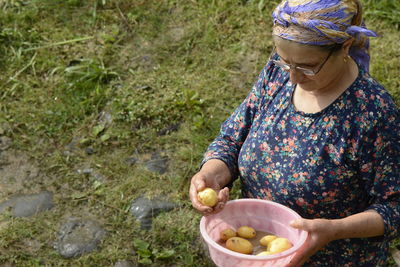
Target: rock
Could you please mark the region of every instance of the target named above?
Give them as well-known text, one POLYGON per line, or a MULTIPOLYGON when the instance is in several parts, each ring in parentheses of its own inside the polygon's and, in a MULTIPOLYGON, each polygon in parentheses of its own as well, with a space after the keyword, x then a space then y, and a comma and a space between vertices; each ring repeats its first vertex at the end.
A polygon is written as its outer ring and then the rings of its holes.
POLYGON ((116 267, 137 267, 138 265, 139 264, 134 264, 133 262, 125 260, 121 260, 123 261, 119 261, 113 266, 116 267))
POLYGON ((166 157, 162 157, 160 154, 156 153, 154 154, 153 154, 151 159, 145 162, 144 161, 145 166, 149 171, 154 172, 161 174, 165 173, 167 171, 168 165, 168 160, 166 157))
POLYGON ((131 166, 136 164, 139 160, 137 157, 133 156, 126 158, 125 161, 127 164, 131 166))
POLYGON ((153 88, 147 85, 142 85, 134 87, 134 89, 141 91, 152 91, 153 89, 153 88))
POLYGON ((99 124, 105 125, 103 126, 106 128, 107 128, 111 126, 113 122, 113 117, 110 112, 104 110, 100 112, 98 120, 99 124))
POLYGON ((78 169, 76 170, 78 174, 81 174, 86 175, 92 177, 96 181, 103 183, 106 181, 106 177, 100 173, 96 170, 92 168, 88 167, 84 167, 80 169, 78 169))
POLYGON ((82 219, 74 217, 70 217, 65 224, 61 226, 60 231, 59 229, 58 239, 54 247, 63 257, 68 258, 77 257, 94 250, 98 247, 97 246, 105 236, 106 232, 102 228, 98 222, 93 220, 87 219, 82 219))
POLYGON ((1 213, 8 209, 11 209, 11 214, 16 217, 29 217, 43 211, 50 210, 54 206, 53 201, 53 193, 46 191, 44 191, 37 194, 23 195, 16 195, 12 197, 8 200, 0 204, 0 213, 1 213))
POLYGON ((64 147, 63 155, 66 156, 72 156, 78 149, 79 144, 80 142, 80 138, 76 137, 74 137, 71 142, 64 147))
POLYGON ((172 124, 168 126, 157 132, 157 135, 161 136, 169 134, 178 130, 180 125, 179 123, 176 123, 172 124))
POLYGON ((91 147, 86 147, 85 150, 85 152, 87 155, 91 155, 95 153, 94 149, 91 147))
POLYGON ((160 212, 169 211, 179 206, 180 205, 159 199, 153 199, 153 200, 143 197, 139 197, 132 202, 130 209, 131 214, 139 220, 141 224, 141 228, 147 230, 151 228, 152 224, 152 219, 157 216, 160 212))

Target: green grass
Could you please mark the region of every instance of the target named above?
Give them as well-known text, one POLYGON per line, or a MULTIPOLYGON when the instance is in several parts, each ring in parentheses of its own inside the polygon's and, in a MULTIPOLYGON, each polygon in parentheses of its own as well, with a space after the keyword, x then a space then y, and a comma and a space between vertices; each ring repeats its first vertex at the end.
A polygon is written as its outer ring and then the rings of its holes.
MULTIPOLYGON (((13 140, 13 148, 29 154, 46 178, 34 189, 47 188, 55 193, 56 208, 32 218, 12 218, 1 214, 0 222, 7 225, 0 229, 0 263, 14 263, 18 266, 112 266, 117 260, 150 261, 152 266, 212 266, 204 258, 204 251, 199 240, 198 222, 201 216, 193 211, 187 195, 189 180, 196 171, 206 146, 218 132, 220 124, 244 98, 268 57, 272 43, 270 32, 270 14, 275 1, 249 1, 103 0, 36 0, 32 1, 6 0, 0 3, 0 129, 13 140), (99 250, 76 259, 64 259, 51 247, 63 218, 81 214, 89 215, 100 220, 109 233, 99 250), (152 231, 142 231, 138 223, 128 212, 131 201, 142 194, 149 196, 165 196, 182 206, 178 209, 155 218, 152 231), (159 150, 164 151, 170 159, 169 171, 162 175, 152 174, 140 165, 128 166, 123 160, 135 153, 150 153, 159 150), (100 184, 89 177, 76 173, 76 169, 85 164, 94 168, 107 178, 100 184), (70 156, 62 152, 73 139, 77 142, 77 150, 70 156), (179 125, 179 130, 162 136, 158 133, 174 125, 179 125), (112 121, 102 120, 100 114, 105 113, 111 115, 112 121), (96 153, 88 156, 83 151, 90 146, 96 153)), ((365 0, 367 24, 382 37, 371 41, 372 56, 371 72, 392 94, 400 104, 398 48, 399 24, 397 2, 365 0)))

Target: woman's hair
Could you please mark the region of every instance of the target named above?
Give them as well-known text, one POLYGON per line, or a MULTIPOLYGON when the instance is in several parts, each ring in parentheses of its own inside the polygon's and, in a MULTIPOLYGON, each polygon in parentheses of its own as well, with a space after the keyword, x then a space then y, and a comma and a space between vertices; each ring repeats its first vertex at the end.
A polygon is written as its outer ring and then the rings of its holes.
POLYGON ((272 14, 273 20, 273 35, 289 40, 303 44, 314 45, 327 50, 335 49, 339 50, 342 44, 350 38, 354 38, 353 44, 350 50, 350 56, 362 67, 368 71, 369 67, 369 57, 368 50, 369 46, 368 37, 377 35, 372 31, 366 29, 362 15, 362 7, 359 0, 283 0, 276 8, 272 14))
POLYGON ((363 9, 362 11, 362 6, 359 0, 354 0, 355 5, 356 3, 357 8, 356 12, 353 17, 351 21, 351 25, 353 25, 358 26, 362 24, 362 15, 363 9))

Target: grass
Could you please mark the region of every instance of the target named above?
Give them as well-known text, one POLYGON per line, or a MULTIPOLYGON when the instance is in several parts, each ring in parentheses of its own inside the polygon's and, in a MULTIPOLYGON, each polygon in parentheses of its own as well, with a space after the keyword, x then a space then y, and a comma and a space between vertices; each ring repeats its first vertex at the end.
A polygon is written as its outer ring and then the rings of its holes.
MULTIPOLYGON (((1 214, 0 263, 14 263, 18 266, 112 266, 116 261, 125 259, 155 266, 212 266, 204 260, 204 251, 199 240, 198 224, 200 217, 191 207, 187 194, 189 179, 196 171, 205 148, 217 133, 220 124, 244 98, 267 58, 272 44, 270 36, 270 13, 276 1, 241 1, 111 0, 36 0, 30 1, 6 0, 0 2, 0 130, 13 140, 13 148, 29 155, 40 168, 43 179, 26 192, 45 188, 55 192, 55 209, 32 218, 13 218, 1 214), (101 221, 108 233, 99 250, 81 257, 67 260, 59 256, 52 246, 63 218, 80 214, 94 217, 101 221), (180 204, 180 208, 155 218, 151 232, 141 230, 138 223, 128 212, 131 201, 142 194, 149 196, 164 196, 180 204), (157 176, 139 165, 129 166, 123 160, 137 153, 141 154, 162 151, 170 158, 169 172, 157 176), (101 182, 76 172, 82 165, 89 165, 107 178, 101 182), (73 140, 76 144, 76 150, 69 154, 64 153, 65 149, 73 140), (94 151, 94 155, 87 155, 84 150, 89 147, 94 151), (167 131, 178 125, 178 131, 167 131)), ((395 97, 396 102, 400 104, 398 48, 399 24, 397 2, 365 0, 367 23, 382 36, 372 42, 372 59, 371 72, 395 97)))

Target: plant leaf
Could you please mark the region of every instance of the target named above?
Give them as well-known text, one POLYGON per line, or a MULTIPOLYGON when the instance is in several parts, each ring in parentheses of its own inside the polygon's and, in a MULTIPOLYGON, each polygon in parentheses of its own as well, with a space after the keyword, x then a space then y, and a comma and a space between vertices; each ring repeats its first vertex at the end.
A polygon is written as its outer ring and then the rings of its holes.
POLYGON ((148 250, 148 249, 150 245, 149 243, 140 239, 135 238, 133 241, 135 248, 142 250, 148 250))
POLYGON ((105 129, 105 125, 98 125, 94 127, 92 131, 92 134, 96 137, 105 129))
POLYGON ((142 258, 144 259, 140 259, 138 262, 145 265, 149 265, 152 264, 152 260, 148 258, 142 258))
POLYGON ((103 134, 100 138, 101 142, 104 142, 108 140, 109 138, 110 140, 110 135, 108 134, 103 134))
POLYGON ((175 254, 175 250, 171 249, 169 250, 164 250, 159 253, 156 254, 156 259, 166 259, 171 257, 175 254))

